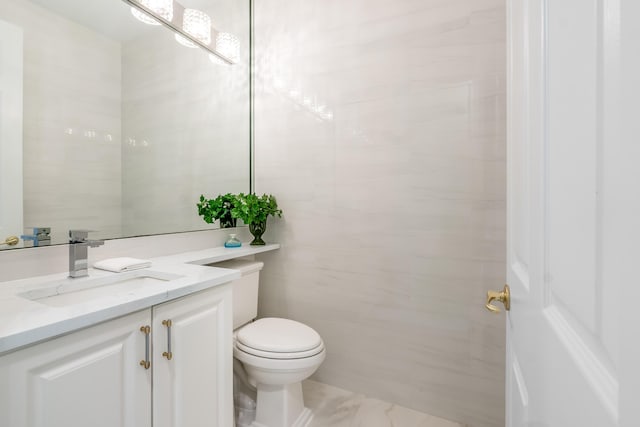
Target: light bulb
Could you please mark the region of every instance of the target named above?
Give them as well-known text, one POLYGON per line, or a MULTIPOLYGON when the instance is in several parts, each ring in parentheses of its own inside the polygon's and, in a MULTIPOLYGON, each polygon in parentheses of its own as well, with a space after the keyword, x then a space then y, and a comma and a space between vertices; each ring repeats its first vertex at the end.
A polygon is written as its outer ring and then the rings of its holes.
MULTIPOLYGON (((219 32, 216 37, 216 51, 230 60, 234 63, 238 62, 240 58, 240 53, 239 40, 234 34, 223 32, 219 32)), ((209 57, 212 62, 218 64, 227 64, 216 56, 211 53, 209 57)))
MULTIPOLYGON (((172 21, 173 17, 173 0, 138 0, 139 3, 159 16, 167 21, 172 21)), ((145 24, 154 25, 160 25, 160 22, 136 8, 132 7, 131 10, 132 15, 145 24)))
MULTIPOLYGON (((194 9, 190 9, 184 9, 183 18, 183 23, 182 27, 183 31, 208 46, 211 42, 211 18, 204 12, 194 9)), ((196 47, 198 46, 181 35, 176 34, 175 39, 181 44, 188 47, 196 47)))

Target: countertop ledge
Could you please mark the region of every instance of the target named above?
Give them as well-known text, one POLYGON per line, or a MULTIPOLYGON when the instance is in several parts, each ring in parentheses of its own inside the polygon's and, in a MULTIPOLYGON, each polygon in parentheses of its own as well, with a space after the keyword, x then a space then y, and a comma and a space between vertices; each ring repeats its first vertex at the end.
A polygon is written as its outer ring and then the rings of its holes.
POLYGON ((232 259, 244 257, 275 250, 280 248, 279 244, 272 243, 261 246, 253 246, 243 243, 243 246, 236 248, 231 248, 219 247, 196 251, 187 252, 168 256, 155 258, 154 260, 171 263, 182 263, 198 265, 202 266, 232 259))
MULTIPOLYGON (((173 280, 150 284, 127 291, 123 291, 122 284, 115 294, 61 307, 54 307, 19 296, 19 294, 44 287, 56 287, 58 282, 68 283, 67 272, 0 283, 0 355, 14 350, 141 310, 203 290, 227 283, 240 277, 240 271, 213 267, 206 265, 231 259, 245 257, 281 248, 279 244, 268 244, 264 246, 250 246, 245 243, 239 248, 216 247, 204 250, 179 253, 174 255, 151 258, 152 266, 145 270, 181 276, 173 280)), ((72 279, 75 285, 83 281, 116 276, 123 273, 114 273, 90 268, 88 278, 72 279)))

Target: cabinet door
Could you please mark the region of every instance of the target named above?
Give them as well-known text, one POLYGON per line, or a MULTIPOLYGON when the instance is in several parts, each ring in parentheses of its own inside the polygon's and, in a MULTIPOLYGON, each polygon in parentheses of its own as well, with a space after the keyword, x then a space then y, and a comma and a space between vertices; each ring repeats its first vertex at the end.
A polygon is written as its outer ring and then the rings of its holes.
POLYGON ((145 356, 145 335, 140 330, 141 326, 150 324, 150 310, 146 310, 79 331, 65 336, 10 353, 0 358, 0 426, 15 427, 151 427, 151 373, 139 364, 145 356))
POLYGON ((153 413, 154 427, 228 427, 233 425, 232 414, 232 339, 231 290, 230 285, 224 285, 188 296, 181 299, 153 307, 154 350, 153 355, 153 413), (170 360, 167 354, 171 353, 170 360))

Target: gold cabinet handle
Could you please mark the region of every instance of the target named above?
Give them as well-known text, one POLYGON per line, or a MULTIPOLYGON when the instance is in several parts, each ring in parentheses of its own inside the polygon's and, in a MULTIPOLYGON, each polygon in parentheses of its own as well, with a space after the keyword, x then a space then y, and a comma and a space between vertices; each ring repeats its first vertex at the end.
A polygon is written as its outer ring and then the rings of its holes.
POLYGON ((145 359, 140 361, 139 365, 148 370, 151 366, 150 357, 150 335, 151 329, 149 325, 140 327, 140 331, 145 334, 145 359))
POLYGON ((510 311, 510 290, 509 286, 505 284, 503 291, 499 292, 493 291, 487 291, 487 299, 485 307, 490 311, 494 313, 499 313, 500 309, 492 304, 493 301, 497 301, 502 302, 506 311, 510 311))
POLYGON ((0 245, 3 245, 14 246, 19 243, 19 238, 16 236, 8 236, 3 243, 0 243, 0 245))
POLYGON ((171 333, 172 321, 170 320, 162 320, 162 325, 166 326, 167 330, 167 351, 163 352, 162 356, 167 358, 167 360, 172 360, 171 341, 171 333))

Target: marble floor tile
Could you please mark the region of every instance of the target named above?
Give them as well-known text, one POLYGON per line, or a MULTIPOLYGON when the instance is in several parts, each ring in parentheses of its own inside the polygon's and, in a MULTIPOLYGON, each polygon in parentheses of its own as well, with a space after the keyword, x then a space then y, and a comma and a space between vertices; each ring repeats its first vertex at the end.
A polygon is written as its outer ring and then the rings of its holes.
POLYGON ((303 391, 306 406, 312 410, 314 417, 309 427, 463 427, 460 424, 393 404, 314 381, 308 380, 303 383, 303 391))

